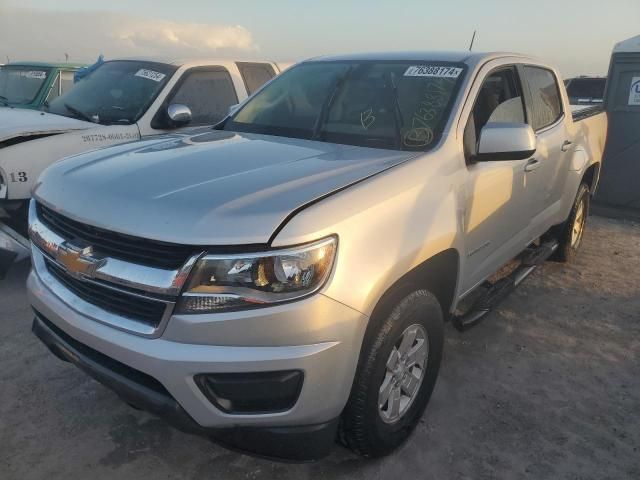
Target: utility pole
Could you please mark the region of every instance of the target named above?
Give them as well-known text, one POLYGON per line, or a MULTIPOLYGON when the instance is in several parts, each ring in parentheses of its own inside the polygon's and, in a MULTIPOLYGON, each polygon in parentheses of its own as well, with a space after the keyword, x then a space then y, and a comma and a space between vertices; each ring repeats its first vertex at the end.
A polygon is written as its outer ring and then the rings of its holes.
POLYGON ((476 36, 476 30, 474 30, 471 41, 469 47, 469 51, 472 51, 473 44, 476 36))

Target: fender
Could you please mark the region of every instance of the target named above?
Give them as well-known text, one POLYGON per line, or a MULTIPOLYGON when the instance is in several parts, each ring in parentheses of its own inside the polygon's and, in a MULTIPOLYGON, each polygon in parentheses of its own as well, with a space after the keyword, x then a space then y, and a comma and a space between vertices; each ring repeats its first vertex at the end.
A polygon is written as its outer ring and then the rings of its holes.
MULTIPOLYGON (((378 302, 389 289, 409 273, 417 271, 431 259, 446 251, 455 252, 456 258, 462 246, 459 224, 458 194, 454 184, 456 163, 441 148, 437 151, 415 158, 376 175, 326 198, 300 211, 278 230, 272 246, 283 246, 307 242, 332 234, 338 235, 338 250, 332 278, 322 293, 370 317, 378 302), (438 182, 429 182, 429 178, 437 178, 438 182)), ((460 262, 456 260, 453 287, 442 294, 442 298, 451 308, 460 268, 460 262)))

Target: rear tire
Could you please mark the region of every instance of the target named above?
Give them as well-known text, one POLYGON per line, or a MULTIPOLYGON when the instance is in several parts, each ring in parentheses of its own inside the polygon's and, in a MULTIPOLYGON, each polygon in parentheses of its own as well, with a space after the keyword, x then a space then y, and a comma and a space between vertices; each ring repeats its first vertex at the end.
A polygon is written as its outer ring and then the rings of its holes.
POLYGON ((559 245, 553 258, 553 260, 565 263, 573 261, 581 244, 586 225, 586 221, 589 214, 590 200, 590 189, 586 183, 582 183, 579 188, 575 200, 568 218, 560 227, 560 232, 558 236, 559 245))
POLYGON ((444 331, 442 309, 436 297, 428 291, 406 287, 387 297, 373 315, 366 333, 350 397, 341 417, 338 437, 343 444, 365 457, 378 457, 390 453, 408 438, 425 410, 436 382, 442 355, 444 331))

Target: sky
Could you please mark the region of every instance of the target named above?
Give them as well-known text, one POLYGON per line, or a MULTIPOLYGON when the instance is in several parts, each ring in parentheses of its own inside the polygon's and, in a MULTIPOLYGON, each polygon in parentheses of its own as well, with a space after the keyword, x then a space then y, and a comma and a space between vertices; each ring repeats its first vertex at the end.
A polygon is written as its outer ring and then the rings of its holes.
POLYGON ((513 51, 538 56, 558 66, 565 77, 582 74, 606 75, 611 50, 616 42, 640 34, 640 0, 405 0, 401 1, 327 0, 308 2, 289 0, 154 0, 0 0, 0 63, 18 60, 64 60, 66 52, 71 61, 92 62, 101 52, 107 59, 125 56, 217 57, 282 61, 296 61, 323 54, 397 50, 467 50, 472 34, 477 29, 474 51, 513 51))

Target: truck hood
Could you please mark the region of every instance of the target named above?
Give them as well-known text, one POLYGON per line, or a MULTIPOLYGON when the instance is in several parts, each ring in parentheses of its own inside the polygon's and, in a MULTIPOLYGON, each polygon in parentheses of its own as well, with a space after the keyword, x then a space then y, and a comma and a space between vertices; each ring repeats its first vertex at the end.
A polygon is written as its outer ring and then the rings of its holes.
POLYGON ((71 130, 84 129, 95 127, 96 124, 71 118, 35 110, 23 109, 7 107, 0 107, 0 142, 19 137, 26 137, 36 135, 43 135, 67 132, 71 130))
POLYGON ((306 204, 384 170, 413 157, 415 153, 332 144, 314 141, 253 134, 240 134, 222 131, 210 131, 205 134, 162 137, 86 153, 55 164, 42 175, 33 192, 39 201, 73 219, 113 231, 146 238, 181 244, 207 245, 266 244, 276 229, 290 214, 306 204))

